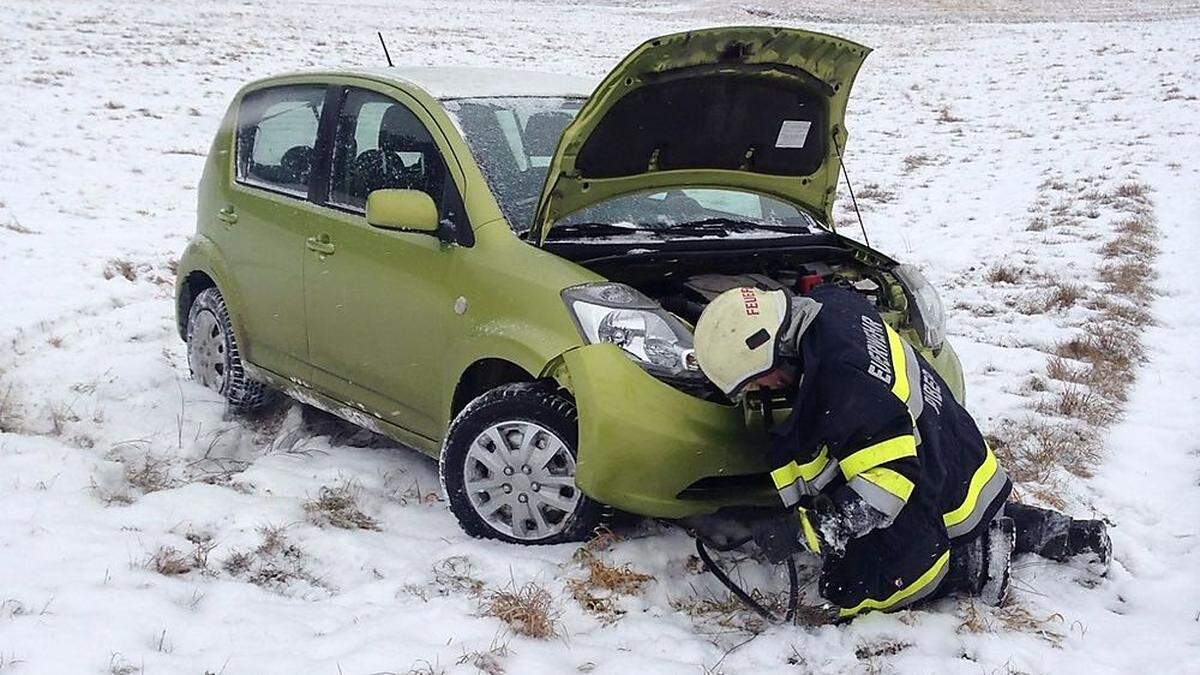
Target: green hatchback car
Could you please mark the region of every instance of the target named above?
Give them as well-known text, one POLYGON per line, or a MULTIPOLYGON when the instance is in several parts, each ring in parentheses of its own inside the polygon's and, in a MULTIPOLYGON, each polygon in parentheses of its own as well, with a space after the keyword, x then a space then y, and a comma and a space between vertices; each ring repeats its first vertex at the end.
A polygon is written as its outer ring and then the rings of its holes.
POLYGON ((763 410, 724 398, 698 370, 692 350, 692 326, 708 301, 724 290, 746 284, 804 292, 815 283, 845 284, 872 299, 888 322, 923 352, 961 397, 961 366, 944 336, 941 300, 917 270, 833 232, 831 211, 846 137, 844 117, 852 82, 869 49, 838 37, 782 28, 746 27, 699 30, 652 39, 634 50, 598 85, 570 77, 532 72, 447 68, 306 72, 247 84, 234 98, 212 145, 199 189, 197 231, 179 262, 177 318, 195 380, 220 392, 234 409, 254 408, 271 388, 436 457, 450 508, 468 534, 532 545, 585 538, 608 508, 667 519, 711 513, 723 507, 772 504, 777 500, 763 466, 763 410))

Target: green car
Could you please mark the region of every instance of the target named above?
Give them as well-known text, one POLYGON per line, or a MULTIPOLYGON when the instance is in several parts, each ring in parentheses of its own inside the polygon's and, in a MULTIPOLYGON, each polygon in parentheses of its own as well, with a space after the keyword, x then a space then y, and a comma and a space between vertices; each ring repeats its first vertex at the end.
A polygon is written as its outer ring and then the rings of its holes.
POLYGON ((816 283, 846 284, 869 297, 897 330, 919 348, 962 397, 961 365, 944 336, 941 300, 916 270, 833 232, 831 211, 846 137, 844 118, 850 87, 869 49, 838 37, 782 28, 744 27, 700 30, 654 38, 634 50, 599 84, 545 73, 446 68, 311 72, 255 81, 236 94, 211 147, 199 191, 197 229, 179 264, 177 319, 195 380, 220 392, 234 409, 250 409, 274 389, 439 458, 445 495, 464 530, 471 535, 533 545, 585 538, 607 509, 672 519, 777 500, 763 466, 763 410, 724 399, 697 368, 690 329, 709 300, 728 288, 749 285, 804 291, 816 283))

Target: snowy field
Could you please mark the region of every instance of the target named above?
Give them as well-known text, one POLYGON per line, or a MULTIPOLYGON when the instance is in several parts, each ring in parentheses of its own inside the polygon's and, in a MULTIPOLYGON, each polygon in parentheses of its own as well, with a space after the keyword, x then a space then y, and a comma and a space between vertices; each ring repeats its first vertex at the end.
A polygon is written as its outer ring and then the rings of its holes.
MULTIPOLYGON (((1002 23, 1005 3, 865 3, 858 23, 845 3, 800 11, 783 2, 656 4, 637 9, 604 3, 228 2, 77 2, 9 0, 0 14, 0 673, 823 673, 1200 672, 1200 361, 1195 351, 1200 312, 1195 263, 1200 250, 1200 26, 1193 3, 1096 4, 1099 21, 1073 21, 1074 3, 1026 3, 1012 13, 1031 23, 1002 23), (1107 578, 1032 558, 1017 560, 1012 603, 999 611, 952 599, 896 615, 870 615, 847 626, 763 626, 738 608, 696 564, 688 538, 654 523, 620 524, 615 539, 580 554, 578 545, 524 548, 468 539, 440 500, 433 461, 287 406, 249 420, 226 417, 218 397, 190 382, 173 315, 173 263, 194 228, 195 189, 212 132, 232 93, 247 79, 304 66, 381 64, 374 30, 385 30, 394 59, 411 65, 504 65, 601 76, 627 51, 649 36, 703 25, 764 22, 827 30, 873 46, 850 103, 848 160, 872 245, 925 269, 950 309, 949 331, 967 370, 968 406, 1000 443, 1020 428, 1080 430, 1086 452, 1022 469, 1021 497, 1112 522, 1116 562, 1107 578), (1072 384, 1073 344, 1115 304, 1146 322, 1132 388, 1072 384), (532 583, 545 591, 555 638, 526 638, 486 611, 497 595, 532 583), (304 507, 339 486, 350 486, 369 528, 339 529, 304 507), (607 591, 589 581, 589 561, 650 576, 607 591), (1130 218, 1158 222, 1152 250, 1121 251, 1130 218)), ((776 570, 751 560, 727 559, 749 583, 772 595, 786 586, 776 570)), ((840 228, 857 230, 850 209, 840 209, 840 228)))

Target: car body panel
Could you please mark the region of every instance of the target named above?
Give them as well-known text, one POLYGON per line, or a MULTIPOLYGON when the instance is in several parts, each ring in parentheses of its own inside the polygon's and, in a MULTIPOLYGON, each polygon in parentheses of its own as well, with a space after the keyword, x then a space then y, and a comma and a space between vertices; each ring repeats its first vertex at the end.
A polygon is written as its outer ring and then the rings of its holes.
POLYGON ((765 459, 766 436, 763 428, 748 426, 741 407, 714 403, 685 394, 651 377, 613 344, 595 344, 572 350, 563 355, 579 414, 579 441, 576 483, 586 494, 600 501, 644 515, 675 518, 710 512, 719 507, 775 499, 767 482, 757 498, 742 492, 689 501, 677 496, 698 480, 713 476, 764 475, 767 470, 765 459))
MULTIPOLYGON (((534 224, 535 236, 543 241, 553 223, 582 208, 616 196, 672 186, 723 186, 776 196, 805 207, 825 223, 832 223, 832 207, 840 166, 839 148, 845 148, 845 109, 853 81, 870 49, 847 40, 810 31, 767 27, 721 27, 684 32, 651 39, 630 53, 603 81, 564 132, 551 164, 534 224), (657 146, 640 172, 625 172, 615 176, 589 176, 580 162, 590 139, 617 110, 623 98, 686 79, 715 81, 730 78, 752 79, 781 93, 807 93, 826 107, 805 138, 817 140, 816 169, 782 175, 751 170, 753 153, 787 156, 787 149, 800 156, 807 141, 801 137, 799 147, 785 143, 782 127, 777 138, 774 128, 761 131, 776 141, 749 147, 739 168, 687 164, 664 171, 657 164, 660 151, 679 154, 688 148, 657 146)), ((631 149, 605 142, 604 152, 618 154, 631 149)), ((651 93, 648 100, 664 106, 672 100, 668 94, 657 97, 651 93)), ((626 137, 635 136, 641 129, 636 123, 626 128, 626 137)), ((662 115, 662 111, 638 108, 644 116, 662 115)), ((711 138, 695 138, 695 143, 712 145, 711 138)), ((677 146, 692 139, 675 139, 677 146)), ((610 138, 620 144, 620 134, 610 138)))

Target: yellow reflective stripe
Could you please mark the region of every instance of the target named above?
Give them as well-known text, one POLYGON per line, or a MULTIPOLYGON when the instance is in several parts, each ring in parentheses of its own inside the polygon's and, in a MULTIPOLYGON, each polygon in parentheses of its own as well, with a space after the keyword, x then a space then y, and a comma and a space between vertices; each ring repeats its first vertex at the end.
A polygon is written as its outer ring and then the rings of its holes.
POLYGON ((902 401, 907 403, 910 393, 910 387, 903 345, 897 332, 885 323, 895 380, 891 391, 902 401))
POLYGON ((777 489, 782 489, 790 485, 801 478, 800 468, 793 460, 787 464, 770 472, 772 479, 777 489))
POLYGON ((908 478, 893 470, 881 467, 876 467, 861 472, 858 477, 865 479, 884 490, 907 502, 914 488, 914 484, 908 478))
POLYGON ((801 477, 806 481, 810 482, 817 478, 829 463, 828 450, 827 445, 822 447, 817 457, 811 461, 798 466, 801 477))
POLYGON ((820 452, 816 458, 801 465, 793 461, 781 467, 771 471, 770 475, 777 489, 782 489, 790 485, 800 478, 809 483, 817 478, 829 463, 828 448, 823 446, 820 452))
POLYGON ((804 508, 799 508, 798 512, 806 542, 809 551, 813 553, 821 553, 821 547, 820 540, 804 508))
POLYGON ((942 577, 949 560, 950 554, 948 550, 943 552, 931 568, 921 575, 918 579, 908 586, 899 590, 883 601, 868 598, 854 607, 841 609, 839 613, 842 618, 851 617, 866 609, 883 610, 889 610, 922 591, 932 591, 931 585, 938 583, 942 577))
POLYGON ((893 460, 909 457, 916 456, 916 442, 913 434, 906 434, 867 447, 852 454, 841 461, 840 466, 843 473, 848 480, 866 470, 893 460))
POLYGON ((960 506, 943 517, 945 526, 949 528, 967 519, 977 507, 980 494, 984 487, 997 471, 998 467, 997 459, 989 446, 984 463, 977 469, 971 480, 966 498, 960 506))

